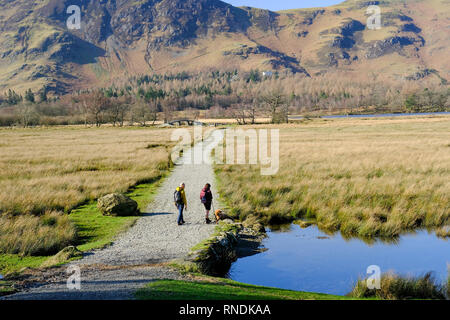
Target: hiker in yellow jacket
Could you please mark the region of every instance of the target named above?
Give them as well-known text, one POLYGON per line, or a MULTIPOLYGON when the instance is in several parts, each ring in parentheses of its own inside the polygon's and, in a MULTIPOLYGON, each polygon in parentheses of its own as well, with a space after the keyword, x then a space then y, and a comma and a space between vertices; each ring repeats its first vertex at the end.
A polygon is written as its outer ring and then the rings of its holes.
POLYGON ((179 211, 178 224, 180 226, 184 224, 185 224, 184 217, 183 219, 183 214, 184 210, 187 210, 187 203, 185 191, 185 185, 183 182, 176 190, 174 194, 174 199, 175 205, 179 211))

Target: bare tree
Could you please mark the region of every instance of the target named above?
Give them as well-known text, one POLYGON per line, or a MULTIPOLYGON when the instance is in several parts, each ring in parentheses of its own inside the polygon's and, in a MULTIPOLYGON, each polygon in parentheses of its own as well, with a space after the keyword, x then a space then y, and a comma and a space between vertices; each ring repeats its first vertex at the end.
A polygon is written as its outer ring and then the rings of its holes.
POLYGON ((27 103, 23 103, 23 104, 17 107, 17 110, 20 122, 23 127, 26 128, 31 124, 32 120, 36 118, 37 116, 35 109, 31 104, 27 103))
POLYGON ((171 121, 172 120, 176 109, 175 102, 173 99, 167 98, 163 100, 162 101, 161 106, 162 104, 162 109, 164 116, 164 122, 167 123, 171 121))
POLYGON ((288 114, 289 106, 285 95, 281 92, 282 91, 278 89, 273 91, 262 97, 262 102, 266 105, 268 110, 270 114, 272 123, 278 123, 288 121, 288 114))
POLYGON ((127 112, 129 111, 131 102, 131 97, 129 96, 123 96, 121 97, 115 98, 111 98, 111 105, 109 110, 109 114, 114 127, 118 123, 120 127, 123 127, 124 123, 124 119, 127 112))
POLYGON ((111 107, 111 103, 110 99, 104 96, 103 92, 99 91, 96 91, 91 93, 83 95, 81 98, 83 108, 85 112, 85 123, 87 126, 87 115, 91 115, 97 127, 100 127, 102 123, 103 113, 111 107))
POLYGON ((160 105, 160 101, 158 98, 157 100, 153 100, 150 104, 150 121, 152 121, 152 124, 153 126, 158 119, 158 114, 161 107, 160 105))
POLYGON ((247 113, 245 108, 241 105, 235 105, 230 111, 231 116, 237 121, 239 125, 246 125, 247 123, 247 113))
POLYGON ((135 104, 132 109, 132 118, 134 123, 135 119, 141 126, 146 126, 147 121, 149 121, 150 117, 150 109, 148 105, 144 100, 140 99, 135 103, 135 104))
POLYGON ((256 122, 256 115, 258 107, 258 103, 257 100, 254 95, 250 92, 248 92, 245 97, 244 104, 245 111, 247 115, 247 116, 250 120, 251 124, 255 124, 256 122))

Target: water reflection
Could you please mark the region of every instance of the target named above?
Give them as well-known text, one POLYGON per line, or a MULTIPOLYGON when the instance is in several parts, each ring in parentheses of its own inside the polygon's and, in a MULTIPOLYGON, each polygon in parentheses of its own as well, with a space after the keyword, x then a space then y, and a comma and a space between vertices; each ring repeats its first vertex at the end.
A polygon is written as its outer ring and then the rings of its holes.
POLYGON ((317 226, 312 225, 304 229, 298 225, 284 225, 271 228, 268 233, 268 237, 262 244, 269 250, 256 256, 239 259, 232 267, 230 271, 230 277, 234 280, 246 283, 303 291, 319 292, 343 295, 349 292, 358 278, 365 278, 368 265, 378 265, 383 272, 393 271, 403 275, 422 275, 430 271, 434 272, 438 280, 444 282, 447 277, 447 265, 450 261, 450 242, 439 238, 431 231, 422 230, 408 233, 396 238, 360 239, 345 237, 340 234, 321 231, 317 226))

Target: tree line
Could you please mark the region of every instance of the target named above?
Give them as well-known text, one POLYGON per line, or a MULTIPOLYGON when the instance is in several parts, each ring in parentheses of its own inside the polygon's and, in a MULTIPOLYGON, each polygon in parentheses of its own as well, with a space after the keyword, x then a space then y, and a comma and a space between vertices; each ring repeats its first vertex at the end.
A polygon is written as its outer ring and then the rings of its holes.
POLYGON ((394 81, 389 79, 361 77, 360 79, 339 74, 330 74, 309 78, 296 74, 264 73, 258 70, 243 72, 235 70, 193 73, 159 74, 135 76, 105 88, 78 91, 68 95, 57 96, 44 87, 34 93, 30 88, 21 94, 11 89, 0 96, 0 126, 18 125, 22 126, 80 124, 98 126, 111 122, 114 126, 154 124, 158 121, 168 122, 178 117, 234 118, 240 124, 255 123, 258 117, 269 117, 273 123, 288 122, 290 114, 315 115, 338 113, 409 112, 450 111, 450 89, 448 85, 429 80, 415 81, 394 81))

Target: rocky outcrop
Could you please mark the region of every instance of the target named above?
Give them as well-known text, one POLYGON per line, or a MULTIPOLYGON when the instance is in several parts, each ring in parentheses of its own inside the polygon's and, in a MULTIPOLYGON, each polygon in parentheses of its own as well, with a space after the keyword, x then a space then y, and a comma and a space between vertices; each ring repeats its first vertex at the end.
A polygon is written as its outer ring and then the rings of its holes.
POLYGON ((241 57, 243 59, 248 59, 252 55, 265 55, 273 58, 267 61, 270 67, 277 70, 282 69, 287 69, 295 73, 302 73, 309 77, 310 77, 309 73, 305 69, 300 66, 300 62, 295 58, 261 45, 253 46, 242 45, 235 49, 222 52, 223 55, 226 56, 232 55, 241 57))
POLYGON ((112 216, 134 216, 139 214, 137 202, 122 194, 114 193, 116 194, 110 194, 103 197, 99 199, 97 207, 101 211, 103 215, 112 216))
POLYGON ((331 29, 321 32, 321 36, 325 36, 329 34, 337 34, 330 43, 330 47, 335 48, 345 49, 349 49, 353 47, 356 43, 356 41, 354 37, 356 32, 363 31, 366 27, 359 21, 351 19, 347 19, 339 28, 335 28, 331 29))
POLYGON ((396 52, 402 55, 403 47, 415 44, 417 39, 409 37, 391 37, 384 40, 376 41, 369 45, 365 56, 369 59, 373 59, 378 58, 382 56, 396 52))
MULTIPOLYGON (((226 274, 230 268, 232 263, 237 260, 236 248, 238 243, 238 234, 242 227, 243 226, 237 224, 230 230, 222 232, 212 238, 205 241, 199 249, 192 251, 186 259, 187 262, 190 262, 195 264, 200 272, 207 275, 216 276, 222 276, 226 274)), ((228 222, 221 222, 221 224, 231 224, 228 222)))
POLYGON ((429 46, 428 52, 443 52, 446 46, 446 38, 440 36, 445 27, 446 8, 443 4, 435 7, 442 14, 431 17, 432 10, 425 10, 421 13, 428 18, 422 21, 436 21, 436 25, 416 21, 412 18, 421 14, 418 7, 392 0, 370 1, 347 1, 345 6, 320 9, 309 9, 278 12, 247 7, 236 7, 218 0, 145 0, 139 1, 117 0, 53 0, 39 1, 9 0, 0 2, 0 91, 23 84, 37 92, 44 83, 50 93, 62 94, 92 86, 97 87, 123 76, 155 72, 176 72, 234 68, 248 70, 249 66, 266 70, 317 74, 325 72, 329 66, 338 67, 353 63, 357 57, 362 66, 373 63, 372 59, 395 53, 407 58, 414 58, 417 69, 431 67, 445 72, 445 65, 438 54, 423 56, 421 46, 429 46), (366 21, 365 10, 371 5, 382 6, 382 31, 376 34, 364 30, 366 21), (67 8, 71 5, 79 5, 82 14, 80 30, 69 30, 66 25, 68 17, 67 8), (235 43, 245 43, 249 47, 234 49, 235 43), (215 50, 225 51, 221 57, 215 50), (92 64, 92 69, 83 67, 92 64), (308 72, 302 67, 308 65, 308 72))
POLYGON ((406 80, 415 81, 423 79, 427 77, 433 73, 433 70, 428 69, 424 69, 417 72, 412 75, 405 77, 406 80))
POLYGON ((249 19, 252 25, 266 32, 270 30, 275 31, 278 25, 276 18, 280 15, 276 13, 268 10, 267 10, 248 7, 242 8, 248 12, 249 19))
POLYGON ((302 23, 306 25, 312 25, 317 18, 317 17, 322 15, 326 12, 325 11, 324 9, 320 9, 308 13, 304 19, 302 23))
POLYGON ((227 274, 231 266, 238 258, 248 256, 262 252, 265 250, 260 248, 260 244, 265 234, 265 230, 263 226, 255 222, 255 228, 246 227, 240 223, 236 223, 231 220, 220 221, 215 235, 194 248, 182 264, 192 264, 196 267, 190 268, 207 275, 216 276, 223 276, 227 274))

